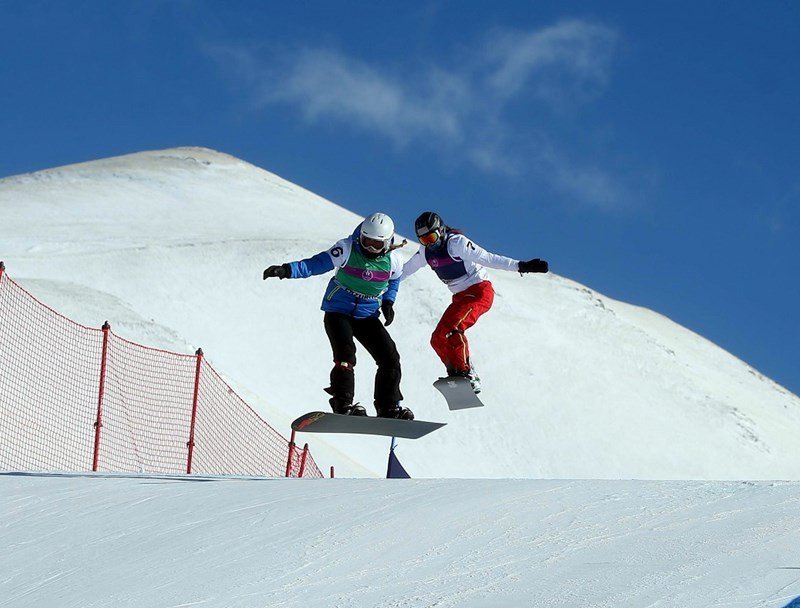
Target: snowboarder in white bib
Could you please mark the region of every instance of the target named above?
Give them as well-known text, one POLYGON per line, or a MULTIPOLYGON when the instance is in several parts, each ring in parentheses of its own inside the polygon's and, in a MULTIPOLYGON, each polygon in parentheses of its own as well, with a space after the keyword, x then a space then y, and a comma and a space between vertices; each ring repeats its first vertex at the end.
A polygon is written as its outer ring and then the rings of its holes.
POLYGON ((374 390, 374 403, 378 416, 413 420, 414 416, 410 409, 398 405, 403 398, 400 389, 401 372, 400 359, 395 344, 385 327, 392 323, 394 316, 393 306, 397 293, 403 266, 402 257, 393 249, 394 223, 387 214, 375 213, 366 218, 350 236, 337 242, 329 249, 306 259, 269 267, 264 272, 263 279, 272 277, 298 279, 322 274, 338 269, 328 284, 321 308, 324 312, 324 326, 332 347, 334 364, 330 374, 330 386, 324 390, 331 395, 329 402, 334 413, 361 416, 367 415, 364 407, 353 404, 355 384, 354 369, 356 362, 356 350, 354 339, 359 341, 375 360, 377 367, 374 390), (385 323, 381 325, 379 313, 384 315, 385 323))
POLYGON ((431 337, 430 343, 446 367, 448 376, 462 376, 468 378, 475 393, 480 393, 480 381, 470 360, 470 353, 465 331, 475 324, 478 318, 491 308, 494 297, 494 290, 484 267, 527 273, 545 273, 549 270, 547 262, 537 258, 525 262, 488 252, 457 231, 446 226, 438 214, 429 211, 423 213, 415 221, 415 231, 418 239, 423 246, 404 266, 402 273, 404 280, 424 266, 429 265, 441 281, 445 283, 453 294, 452 302, 444 313, 431 337))

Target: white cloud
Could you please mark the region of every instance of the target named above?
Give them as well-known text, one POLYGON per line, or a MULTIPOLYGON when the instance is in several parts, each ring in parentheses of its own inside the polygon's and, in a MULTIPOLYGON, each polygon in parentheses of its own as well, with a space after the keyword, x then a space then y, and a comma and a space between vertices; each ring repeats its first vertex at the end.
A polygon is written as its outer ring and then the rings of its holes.
POLYGON ((500 99, 508 99, 528 88, 535 95, 552 103, 559 103, 569 95, 588 96, 605 88, 609 78, 609 71, 617 38, 616 31, 605 26, 577 20, 562 21, 554 26, 531 32, 511 31, 498 31, 491 35, 487 46, 486 57, 489 66, 488 81, 491 88, 500 99))
POLYGON ((431 71, 413 90, 409 85, 387 76, 365 63, 332 51, 309 49, 300 52, 289 62, 287 70, 264 83, 261 88, 260 98, 263 103, 286 102, 297 106, 310 122, 329 119, 352 123, 387 136, 397 144, 404 145, 417 138, 433 138, 447 142, 461 141, 464 99, 467 87, 458 76, 437 70, 431 71))
POLYGON ((541 118, 531 133, 507 119, 507 105, 516 101, 539 104, 540 115, 559 111, 565 104, 577 106, 602 93, 609 80, 617 33, 607 26, 580 20, 567 20, 533 31, 495 30, 457 68, 447 69, 437 65, 414 71, 391 70, 329 49, 308 48, 290 53, 279 53, 268 62, 258 61, 259 53, 240 49, 215 49, 211 55, 255 89, 256 102, 261 108, 280 103, 294 107, 310 124, 337 122, 385 137, 397 146, 428 145, 452 160, 460 159, 487 173, 510 175, 536 174, 553 188, 588 205, 609 209, 626 193, 613 174, 596 166, 584 166, 568 160, 566 152, 557 152, 545 118, 541 118))

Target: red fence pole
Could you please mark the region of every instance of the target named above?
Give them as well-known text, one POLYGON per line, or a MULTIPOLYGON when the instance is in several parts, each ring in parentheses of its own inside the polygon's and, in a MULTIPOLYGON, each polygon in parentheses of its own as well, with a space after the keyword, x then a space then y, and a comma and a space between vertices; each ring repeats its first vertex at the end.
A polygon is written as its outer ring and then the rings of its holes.
POLYGON ((0 261, 0 281, 2 281, 2 279, 5 269, 4 262, 2 261, 0 261))
POLYGON ((333 464, 330 468, 330 478, 332 479, 335 477, 334 472, 334 467, 333 464))
POLYGON ((291 467, 295 449, 295 437, 296 433, 293 429, 291 435, 289 446, 285 477, 289 477, 291 472, 291 467))
POLYGON ((306 461, 309 449, 308 443, 306 443, 303 450, 299 472, 298 477, 302 478, 306 464, 306 461))
POLYGON ((102 327, 103 333, 103 341, 101 365, 98 402, 96 420, 94 424, 95 428, 95 436, 92 471, 96 472, 98 468, 99 448, 102 423, 102 410, 105 386, 106 368, 110 325, 107 320, 102 327))
POLYGON ((196 352, 196 370, 194 387, 192 411, 189 439, 187 443, 188 448, 187 469, 187 474, 191 474, 191 470, 194 446, 195 444, 194 439, 199 389, 199 385, 203 352, 199 347, 196 352))

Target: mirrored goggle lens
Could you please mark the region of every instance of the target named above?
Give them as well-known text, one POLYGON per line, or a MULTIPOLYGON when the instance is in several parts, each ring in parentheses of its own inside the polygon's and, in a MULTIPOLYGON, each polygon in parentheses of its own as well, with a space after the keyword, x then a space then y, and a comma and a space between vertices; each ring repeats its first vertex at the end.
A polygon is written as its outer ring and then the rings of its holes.
POLYGON ((432 231, 425 234, 418 236, 419 241, 424 245, 430 245, 434 243, 439 239, 439 235, 437 231, 432 231))
POLYGON ((381 240, 362 237, 361 239, 361 243, 364 248, 373 253, 378 253, 382 252, 385 248, 386 242, 381 240))

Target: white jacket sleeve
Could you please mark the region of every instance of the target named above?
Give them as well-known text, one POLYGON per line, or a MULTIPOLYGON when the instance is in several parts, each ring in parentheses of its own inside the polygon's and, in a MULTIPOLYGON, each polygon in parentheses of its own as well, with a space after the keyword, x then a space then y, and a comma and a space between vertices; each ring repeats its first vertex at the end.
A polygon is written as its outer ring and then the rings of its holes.
POLYGON ((404 264, 402 271, 402 280, 404 280, 426 265, 427 263, 422 247, 404 264))
POLYGON ((508 257, 492 253, 482 248, 463 235, 458 234, 452 237, 448 243, 448 252, 452 257, 466 261, 476 263, 486 267, 503 270, 512 271, 518 271, 519 261, 508 257))

